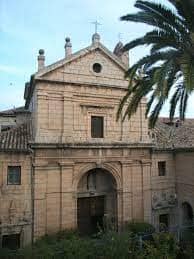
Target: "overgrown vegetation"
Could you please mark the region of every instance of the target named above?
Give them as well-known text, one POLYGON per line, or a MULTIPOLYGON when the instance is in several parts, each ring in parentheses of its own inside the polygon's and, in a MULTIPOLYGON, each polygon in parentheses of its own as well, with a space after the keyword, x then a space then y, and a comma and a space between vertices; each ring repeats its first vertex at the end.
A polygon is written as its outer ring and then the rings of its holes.
POLYGON ((0 258, 29 259, 35 258, 48 259, 52 258, 77 259, 142 259, 146 258, 153 259, 182 259, 180 258, 189 259, 194 258, 194 247, 191 242, 183 243, 182 247, 177 242, 174 236, 168 233, 155 233, 153 227, 146 223, 135 223, 134 222, 127 224, 126 229, 120 233, 110 230, 105 232, 101 231, 95 236, 91 237, 80 237, 78 233, 74 231, 67 231, 61 232, 55 235, 46 236, 36 241, 36 243, 32 246, 26 247, 17 251, 14 251, 2 249, 0 251, 0 258), (152 237, 148 239, 144 240, 140 244, 139 239, 143 232, 152 237))

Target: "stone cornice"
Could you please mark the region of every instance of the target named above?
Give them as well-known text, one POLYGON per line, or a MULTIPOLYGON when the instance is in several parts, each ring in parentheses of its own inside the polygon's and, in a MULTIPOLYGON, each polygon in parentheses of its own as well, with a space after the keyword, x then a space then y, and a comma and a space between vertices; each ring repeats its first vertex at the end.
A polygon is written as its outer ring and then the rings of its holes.
POLYGON ((39 143, 30 142, 32 143, 29 143, 31 148, 33 149, 39 148, 44 149, 49 148, 53 149, 54 148, 63 149, 68 148, 77 149, 82 148, 80 149, 85 149, 92 148, 90 149, 97 148, 107 149, 109 148, 114 149, 125 148, 138 149, 147 148, 152 149, 153 147, 154 146, 150 143, 123 143, 125 142, 119 143, 97 143, 99 142, 93 143, 89 142, 77 143, 39 143))
POLYGON ((53 79, 41 78, 37 78, 33 80, 35 81, 33 82, 43 82, 53 84, 73 85, 86 86, 90 86, 90 87, 92 86, 108 88, 113 89, 118 89, 127 90, 127 86, 112 85, 99 83, 89 82, 83 82, 85 81, 79 82, 75 80, 76 81, 60 80, 53 79))
POLYGON ((187 147, 173 148, 174 147, 170 148, 155 148, 154 146, 153 151, 153 152, 157 153, 164 152, 169 152, 173 154, 175 153, 182 152, 194 152, 194 147, 187 147))

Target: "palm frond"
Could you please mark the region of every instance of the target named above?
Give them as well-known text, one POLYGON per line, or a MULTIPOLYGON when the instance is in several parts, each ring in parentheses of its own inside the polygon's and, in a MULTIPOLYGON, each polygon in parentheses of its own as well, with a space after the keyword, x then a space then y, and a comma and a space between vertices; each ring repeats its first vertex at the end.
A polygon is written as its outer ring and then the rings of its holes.
POLYGON ((180 48, 181 41, 183 41, 183 39, 181 40, 178 38, 176 33, 171 33, 160 30, 154 30, 152 31, 147 33, 142 37, 136 39, 128 43, 123 47, 123 51, 128 51, 138 46, 145 45, 162 44, 162 48, 167 47, 178 48, 178 47, 180 48))
POLYGON ((117 121, 118 121, 120 117, 123 110, 124 106, 130 97, 132 93, 136 91, 136 90, 139 85, 139 81, 137 84, 133 85, 129 85, 126 95, 121 99, 118 110, 117 109, 117 113, 116 117, 117 121))
POLYGON ((152 85, 148 80, 147 82, 142 80, 142 81, 139 85, 139 86, 133 94, 129 103, 124 113, 123 118, 122 120, 124 121, 126 117, 130 118, 137 110, 140 102, 141 102, 142 98, 146 96, 150 91, 152 89, 152 85))
POLYGON ((146 111, 146 115, 145 113, 146 117, 148 117, 149 114, 152 106, 154 102, 155 98, 155 94, 153 92, 148 102, 147 101, 146 111))
POLYGON ((144 1, 138 0, 137 2, 136 0, 135 7, 136 7, 144 11, 161 20, 167 24, 168 24, 174 28, 179 32, 185 32, 185 28, 186 28, 184 24, 184 20, 180 17, 175 14, 174 14, 172 10, 164 6, 159 3, 148 1, 144 1))
POLYGON ((140 11, 135 14, 129 14, 121 17, 121 20, 125 21, 129 21, 143 23, 171 32, 172 30, 177 32, 175 34, 184 35, 184 38, 188 40, 189 38, 188 32, 186 27, 185 20, 180 18, 180 17, 173 13, 174 12, 170 9, 166 8, 160 4, 154 3, 156 2, 140 1, 136 1, 136 2, 135 6, 142 10, 140 11))
POLYGON ((186 53, 179 59, 180 61, 180 65, 184 75, 184 83, 187 90, 190 94, 194 89, 194 56, 192 56, 187 53, 186 53))
POLYGON ((180 119, 183 120, 185 119, 185 114, 187 106, 188 98, 189 96, 186 89, 184 88, 182 92, 181 98, 180 99, 179 114, 180 119))
POLYGON ((194 27, 194 19, 193 21, 194 13, 194 2, 193 0, 181 1, 174 0, 169 0, 175 7, 179 15, 184 18, 186 24, 189 29, 193 31, 194 27))
POLYGON ((165 23, 162 21, 158 19, 154 19, 152 15, 145 13, 147 12, 141 12, 141 11, 134 14, 128 14, 119 18, 123 21, 129 21, 138 23, 142 23, 159 28, 163 30, 168 30, 169 32, 173 29, 172 28, 169 24, 165 23))
POLYGON ((177 50, 167 50, 163 52, 159 52, 152 54, 146 56, 141 59, 136 63, 126 72, 126 76, 133 77, 139 68, 146 64, 146 65, 150 67, 151 66, 156 63, 160 61, 165 61, 169 59, 176 58, 178 53, 177 50))
POLYGON ((172 121, 174 117, 177 105, 180 99, 181 95, 181 90, 179 86, 173 95, 170 101, 170 114, 169 118, 170 116, 170 121, 172 121))
POLYGON ((161 96, 158 101, 151 113, 151 114, 149 118, 149 128, 153 128, 155 125, 158 118, 160 112, 163 106, 165 101, 163 97, 161 96))

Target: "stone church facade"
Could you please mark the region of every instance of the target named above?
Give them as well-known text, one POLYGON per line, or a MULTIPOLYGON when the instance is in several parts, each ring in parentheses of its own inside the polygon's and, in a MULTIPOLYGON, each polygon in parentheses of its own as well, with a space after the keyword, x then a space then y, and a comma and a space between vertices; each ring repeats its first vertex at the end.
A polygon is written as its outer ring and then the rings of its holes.
POLYGON ((161 119, 154 130, 150 131, 145 117, 146 99, 142 100, 136 113, 130 120, 123 121, 116 121, 116 114, 121 98, 126 92, 128 81, 124 79, 124 75, 129 66, 128 61, 128 54, 120 52, 120 42, 112 53, 101 43, 99 34, 93 34, 91 46, 72 54, 70 38, 66 38, 65 51, 65 58, 49 66, 45 66, 45 58, 43 49, 39 51, 38 62, 38 71, 30 77, 30 82, 26 83, 24 96, 25 100, 25 107, 15 111, 5 111, 0 113, 0 125, 5 125, 0 135, 0 237, 2 246, 23 246, 46 234, 54 233, 66 229, 77 229, 84 234, 92 233, 105 224, 111 224, 116 229, 121 230, 127 222, 132 220, 149 222, 158 229, 160 223, 164 223, 170 228, 184 224, 187 219, 192 221, 192 209, 194 205, 193 194, 194 177, 192 173, 194 161, 193 156, 194 138, 192 134, 194 127, 193 120, 188 121, 183 124, 177 121, 172 126, 166 119, 161 119), (6 120, 12 127, 5 128, 6 120), (186 134, 191 134, 188 139, 186 134))

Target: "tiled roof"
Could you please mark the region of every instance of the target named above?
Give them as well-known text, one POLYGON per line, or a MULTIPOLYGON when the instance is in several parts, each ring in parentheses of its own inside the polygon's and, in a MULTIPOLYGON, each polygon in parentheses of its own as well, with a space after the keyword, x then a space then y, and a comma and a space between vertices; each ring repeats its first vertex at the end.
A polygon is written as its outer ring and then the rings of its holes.
POLYGON ((25 123, 27 124, 23 124, 9 130, 5 132, 1 132, 0 135, 0 151, 15 151, 24 152, 28 151, 28 143, 30 140, 32 135, 31 124, 32 123, 25 123))
POLYGON ((156 125, 156 126, 152 132, 153 138, 154 143, 155 143, 157 148, 162 149, 169 149, 190 148, 194 148, 194 119, 186 119, 184 122, 176 121, 175 122, 170 124, 168 119, 164 118, 160 118, 156 125))
POLYGON ((29 113, 29 111, 24 108, 26 107, 22 106, 20 107, 18 107, 2 111, 0 111, 0 116, 15 116, 16 113, 29 113))

